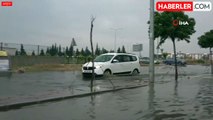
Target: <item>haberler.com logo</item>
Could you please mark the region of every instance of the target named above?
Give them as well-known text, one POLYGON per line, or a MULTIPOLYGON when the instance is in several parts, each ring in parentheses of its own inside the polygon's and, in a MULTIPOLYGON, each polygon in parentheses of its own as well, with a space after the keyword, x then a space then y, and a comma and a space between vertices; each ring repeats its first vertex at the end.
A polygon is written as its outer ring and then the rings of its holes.
POLYGON ((211 11, 212 7, 212 6, 211 2, 208 2, 204 1, 206 2, 201 1, 199 2, 195 1, 197 2, 191 1, 172 1, 174 2, 170 1, 160 1, 156 3, 156 10, 159 11, 172 11, 170 12, 175 11, 173 12, 182 11, 190 12, 195 11, 211 11))
POLYGON ((1 4, 1 6, 8 7, 12 6, 13 4, 13 2, 11 1, 2 1, 1 4))

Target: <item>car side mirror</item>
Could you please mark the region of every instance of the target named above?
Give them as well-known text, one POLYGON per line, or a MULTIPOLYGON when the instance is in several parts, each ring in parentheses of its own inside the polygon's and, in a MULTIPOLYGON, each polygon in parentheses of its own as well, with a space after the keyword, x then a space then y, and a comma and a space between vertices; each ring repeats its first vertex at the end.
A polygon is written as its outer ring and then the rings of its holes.
POLYGON ((118 63, 119 61, 117 59, 113 59, 112 63, 118 63))

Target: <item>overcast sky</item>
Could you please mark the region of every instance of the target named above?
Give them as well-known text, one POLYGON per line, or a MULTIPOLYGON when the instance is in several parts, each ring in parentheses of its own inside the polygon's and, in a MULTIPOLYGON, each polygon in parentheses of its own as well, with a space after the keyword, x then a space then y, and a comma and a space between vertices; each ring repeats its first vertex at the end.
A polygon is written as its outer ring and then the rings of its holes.
MULTIPOLYGON (((114 48, 114 31, 110 28, 122 28, 117 31, 117 47, 124 45, 128 52, 132 52, 132 45, 137 43, 142 43, 144 48, 142 52, 143 56, 148 56, 149 46, 148 31, 147 33, 148 26, 147 22, 149 19, 149 0, 13 0, 13 7, 4 7, 0 6, 0 42, 31 44, 42 45, 50 45, 56 43, 65 46, 70 45, 72 38, 75 38, 78 47, 80 49, 87 46, 90 48, 89 40, 90 20, 92 15, 96 17, 94 24, 94 46, 97 42, 101 48, 103 47, 109 50, 114 48)), ((209 12, 199 12, 187 13, 190 17, 194 17, 196 21, 196 26, 195 28, 197 32, 191 36, 191 41, 188 45, 186 42, 177 42, 177 51, 192 53, 199 53, 208 52, 208 50, 200 48, 197 44, 197 37, 213 28, 213 10, 209 12)), ((172 44, 169 39, 162 47, 165 52, 172 52, 172 44)), ((213 0, 207 0, 210 1, 213 3, 213 0)))

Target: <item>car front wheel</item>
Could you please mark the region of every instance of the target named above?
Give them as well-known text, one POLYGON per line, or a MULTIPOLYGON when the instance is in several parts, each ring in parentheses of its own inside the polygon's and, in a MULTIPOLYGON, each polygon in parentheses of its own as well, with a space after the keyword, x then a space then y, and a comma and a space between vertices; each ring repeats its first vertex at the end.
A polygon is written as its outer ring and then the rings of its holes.
POLYGON ((107 77, 111 75, 111 71, 109 70, 105 70, 103 76, 106 77, 107 77))

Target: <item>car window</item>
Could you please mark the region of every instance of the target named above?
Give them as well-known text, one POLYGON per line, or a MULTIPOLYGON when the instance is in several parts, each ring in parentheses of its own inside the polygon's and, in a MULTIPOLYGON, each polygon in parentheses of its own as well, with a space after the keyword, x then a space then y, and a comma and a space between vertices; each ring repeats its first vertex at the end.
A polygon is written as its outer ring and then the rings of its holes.
POLYGON ((129 57, 132 59, 129 61, 137 61, 137 57, 133 56, 129 57))
POLYGON ((121 56, 123 57, 123 62, 129 62, 130 60, 130 56, 126 55, 121 56))
POLYGON ((118 60, 118 62, 123 62, 122 56, 121 55, 117 55, 114 59, 118 60))
POLYGON ((99 56, 94 59, 94 62, 106 62, 111 60, 114 55, 102 55, 100 56, 99 56))
POLYGON ((137 57, 128 55, 117 55, 114 59, 118 60, 118 62, 124 62, 137 61, 137 57))

